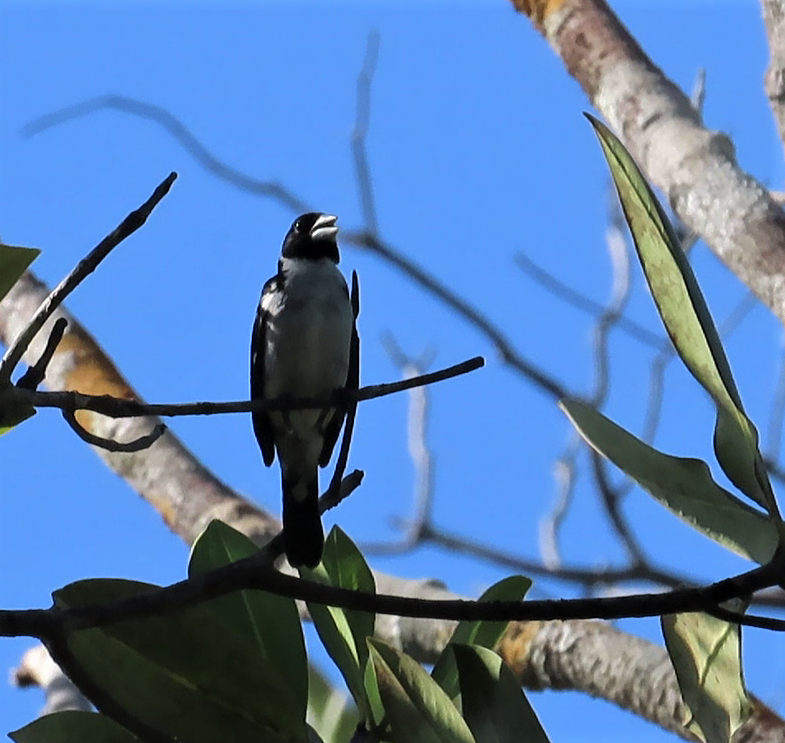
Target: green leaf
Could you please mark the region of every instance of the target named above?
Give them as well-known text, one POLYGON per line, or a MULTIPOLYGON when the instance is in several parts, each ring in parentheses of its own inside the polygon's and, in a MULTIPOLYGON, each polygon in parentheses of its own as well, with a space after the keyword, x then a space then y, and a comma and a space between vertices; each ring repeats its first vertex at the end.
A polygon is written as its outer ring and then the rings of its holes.
POLYGON ((105 716, 97 713, 81 711, 65 711, 43 716, 8 735, 16 743, 135 743, 139 740, 124 728, 105 716))
MULTIPOLYGON (((367 704, 363 675, 368 656, 366 638, 373 635, 375 618, 373 614, 312 603, 307 603, 308 609, 319 636, 328 653, 339 669, 359 709, 363 719, 368 719, 370 711, 367 704)), ((313 570, 300 569, 301 576, 323 584, 375 594, 375 583, 371 572, 359 551, 347 536, 337 527, 333 527, 325 542, 324 552, 321 564, 313 570)))
MULTIPOLYGON (((11 246, 0 243, 0 301, 4 298, 19 278, 39 254, 40 250, 32 248, 11 246)), ((18 396, 14 395, 14 389, 10 386, 6 389, 0 390, 0 435, 5 434, 17 425, 35 414, 37 410, 28 403, 19 400, 18 396)))
POLYGON ((773 493, 758 447, 758 432, 746 416, 719 337, 697 282, 668 218, 635 162, 618 139, 606 126, 586 113, 600 141, 622 204, 649 287, 667 331, 679 355, 691 373, 713 398, 717 406, 717 418, 714 435, 714 449, 721 467, 734 485, 773 515, 778 513, 773 493))
POLYGON ((714 482, 706 463, 701 460, 671 456, 654 449, 613 422, 591 406, 578 400, 566 399, 559 403, 578 431, 589 444, 623 471, 673 513, 694 528, 735 553, 761 564, 767 563, 775 552, 778 542, 777 532, 771 518, 755 510, 714 482))
MULTIPOLYGON (((294 600, 265 592, 244 590, 232 593, 210 602, 209 606, 237 640, 245 645, 248 660, 262 673, 281 680, 281 692, 288 696, 286 708, 293 711, 297 719, 305 719, 308 700, 308 666, 300 618, 294 600)), ((255 554, 259 550, 249 538, 221 521, 213 520, 194 543, 189 564, 189 578, 201 574, 255 554)))
POLYGON ((453 644, 451 651, 455 655, 460 681, 461 703, 464 717, 477 741, 481 743, 517 743, 523 740, 529 743, 548 743, 548 738, 514 675, 495 652, 479 646, 453 644))
MULTIPOLYGON (((701 613, 689 613, 662 616, 661 624, 667 648, 673 664, 684 701, 692 714, 685 724, 691 732, 708 743, 729 743, 733 734, 749 716, 751 707, 745 688, 742 671, 740 627, 701 613)), ((733 610, 744 610, 737 600, 733 610)))
MULTIPOLYGON (((491 649, 495 647, 507 628, 508 623, 499 621, 462 621, 456 628, 447 646, 441 654, 430 675, 452 699, 459 694, 458 670, 453 653, 449 651, 450 644, 456 643, 477 645, 491 649)), ((479 601, 511 601, 522 600, 531 585, 531 580, 523 576, 513 575, 505 578, 491 586, 480 596, 479 601)))
POLYGON ((368 715, 367 720, 371 722, 370 727, 377 727, 382 725, 385 717, 385 712, 380 693, 375 671, 372 663, 369 659, 365 666, 363 677, 364 687, 364 693, 368 709, 368 715))
MULTIPOLYGON (((211 743, 216 740, 256 743, 260 740, 281 743, 307 740, 305 722, 280 678, 272 677, 249 658, 247 638, 235 636, 234 630, 208 603, 161 616, 117 622, 105 627, 79 631, 68 636, 62 646, 58 643, 50 648, 54 658, 67 674, 75 667, 82 679, 100 687, 113 702, 142 723, 184 743, 211 743)), ((129 581, 102 579, 73 583, 54 593, 55 606, 80 607, 116 601, 159 590, 157 586, 129 581)))
POLYGON ((412 741, 419 743, 475 743, 469 728, 446 693, 414 659, 377 640, 369 639, 370 655, 390 730, 383 738, 402 743, 412 741))
POLYGON ((344 690, 336 688, 312 665, 309 669, 309 688, 308 721, 322 739, 328 741, 349 741, 359 722, 359 715, 356 708, 351 702, 344 690))
POLYGON ((39 249, 7 245, 0 243, 0 300, 2 300, 33 261, 40 253, 39 249))

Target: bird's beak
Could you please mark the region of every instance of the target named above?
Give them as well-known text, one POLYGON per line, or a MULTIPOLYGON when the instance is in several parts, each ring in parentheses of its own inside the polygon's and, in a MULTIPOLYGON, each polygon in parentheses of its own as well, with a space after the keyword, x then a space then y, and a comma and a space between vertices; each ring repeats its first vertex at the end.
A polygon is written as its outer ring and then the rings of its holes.
POLYGON ((310 237, 314 240, 325 240, 334 239, 338 232, 338 228, 336 225, 337 217, 333 215, 323 214, 318 217, 310 231, 310 237))

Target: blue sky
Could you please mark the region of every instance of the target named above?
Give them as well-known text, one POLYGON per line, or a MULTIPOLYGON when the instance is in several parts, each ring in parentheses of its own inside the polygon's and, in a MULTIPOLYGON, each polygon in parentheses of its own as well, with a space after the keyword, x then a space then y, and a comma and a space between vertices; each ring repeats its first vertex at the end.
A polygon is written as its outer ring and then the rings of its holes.
MULTIPOLYGON (((464 3, 245 4, 4 4, 0 14, 6 63, 0 73, 0 197, 3 241, 42 248, 34 270, 52 285, 174 169, 181 177, 145 227, 120 247, 69 300, 68 307, 107 350, 133 385, 150 401, 226 400, 246 397, 249 332, 262 282, 271 274, 293 212, 209 176, 162 128, 116 111, 101 111, 26 139, 20 130, 39 115, 109 92, 167 107, 221 160, 254 176, 279 180, 312 206, 336 214, 346 228, 362 225, 349 141, 354 116, 356 81, 370 30, 379 31, 381 42, 368 145, 381 233, 390 243, 482 310, 507 333, 517 349, 577 394, 592 385, 591 321, 532 282, 512 261, 521 251, 576 289, 601 302, 609 292, 610 270, 604 243, 608 177, 598 145, 584 117, 587 99, 530 23, 502 0, 464 3)), ((500 363, 488 341, 391 267, 346 245, 341 268, 359 271, 362 287, 363 381, 391 381, 399 375, 380 342, 386 332, 413 356, 432 346, 439 366, 483 353, 489 361, 484 371, 431 388, 429 437, 436 463, 434 519, 446 529, 535 559, 538 522, 554 499, 553 463, 569 439, 569 426, 553 402, 500 363)), ((188 550, 147 506, 51 413, 43 412, 2 440, 3 489, 0 504, 0 607, 47 606, 52 589, 82 577, 117 576, 164 583, 183 578, 188 550)), ((724 3, 612 3, 662 70, 688 91, 700 67, 707 68, 706 124, 733 136, 741 165, 773 188, 782 187, 782 156, 761 84, 767 56, 759 6, 750 0, 724 3)), ((329 516, 359 542, 396 538, 389 518, 410 515, 414 482, 406 447, 406 398, 400 395, 362 405, 350 465, 367 471, 363 488, 329 516)), ((278 472, 264 469, 245 415, 174 421, 172 429, 222 480, 276 512, 279 507, 278 472)), ((636 490, 624 509, 653 562, 709 581, 744 565, 696 536, 636 490)), ((660 740, 672 737, 605 703, 575 694, 545 693, 531 697, 552 739, 660 740)), ((745 405, 765 431, 778 370, 782 331, 766 310, 757 306, 727 343, 745 405)), ((667 373, 666 406, 656 444, 668 452, 710 458, 711 407, 687 374, 674 363, 667 373)), ((583 458, 581 480, 560 540, 564 561, 591 566, 616 564, 624 557, 602 514, 583 458)), ((442 579, 452 590, 472 596, 507 573, 501 568, 434 548, 423 548, 403 557, 370 557, 374 567, 404 576, 442 579)), ((633 430, 641 430, 650 350, 615 332, 609 414, 633 430)), ((778 636, 749 631, 744 640, 750 689, 781 712, 785 694, 785 646, 778 636)), ((742 286, 702 245, 693 261, 712 311, 721 322, 745 295, 742 286)), ((17 728, 34 717, 42 699, 0 683, 0 732, 17 728)), ((660 327, 637 268, 628 315, 657 333, 660 327)), ((15 666, 30 640, 0 642, 0 670, 15 666)), ((660 641, 656 620, 622 621, 625 630, 660 641)), ((536 581, 536 596, 573 595, 568 585, 536 581)))

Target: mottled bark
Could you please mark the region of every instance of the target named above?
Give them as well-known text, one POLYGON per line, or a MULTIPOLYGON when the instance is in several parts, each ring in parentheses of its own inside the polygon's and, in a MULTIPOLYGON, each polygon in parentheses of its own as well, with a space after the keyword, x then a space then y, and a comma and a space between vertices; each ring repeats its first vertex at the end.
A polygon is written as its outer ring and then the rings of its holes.
POLYGON ((701 238, 780 320, 785 322, 785 213, 764 186, 737 164, 733 144, 727 135, 707 129, 686 95, 651 61, 603 0, 576 0, 524 2, 512 0, 517 9, 528 12, 566 67, 567 72, 582 86, 589 99, 620 137, 652 182, 663 191, 678 217, 701 238))

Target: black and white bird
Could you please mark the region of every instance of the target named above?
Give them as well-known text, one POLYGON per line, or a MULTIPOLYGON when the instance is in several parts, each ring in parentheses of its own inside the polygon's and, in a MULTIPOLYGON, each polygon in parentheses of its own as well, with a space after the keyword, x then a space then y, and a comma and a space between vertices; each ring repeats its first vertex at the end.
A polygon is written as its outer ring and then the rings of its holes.
MULTIPOLYGON (((284 240, 277 274, 266 282, 262 292, 252 333, 250 382, 252 399, 327 397, 347 384, 355 319, 345 279, 337 266, 339 259, 336 216, 307 212, 294 221, 284 240)), ((321 560, 324 538, 318 506, 319 487, 317 466, 325 467, 330 459, 346 413, 339 408, 327 409, 252 413, 253 427, 265 464, 270 467, 277 452, 282 478, 284 539, 287 558, 292 566, 314 567, 321 560)))

